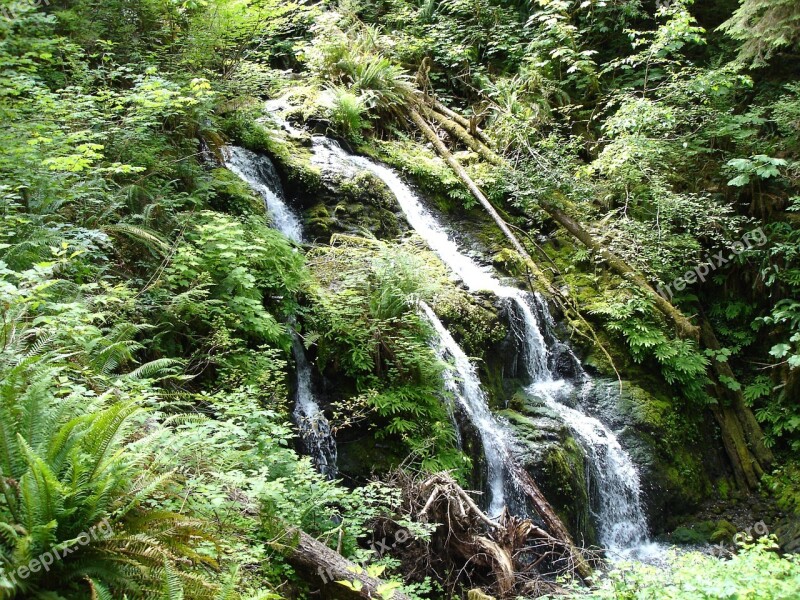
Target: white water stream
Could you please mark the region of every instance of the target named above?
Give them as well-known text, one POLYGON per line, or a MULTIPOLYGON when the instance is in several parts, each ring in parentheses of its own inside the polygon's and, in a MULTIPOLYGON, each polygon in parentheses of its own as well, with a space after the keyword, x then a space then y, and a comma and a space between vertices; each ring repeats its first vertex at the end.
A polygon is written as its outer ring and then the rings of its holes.
MULTIPOLYGON (((293 351, 296 367, 296 399, 293 415, 299 430, 301 444, 305 453, 310 456, 317 470, 330 479, 336 478, 337 472, 337 449, 329 424, 318 404, 313 391, 311 369, 306 358, 305 351, 299 337, 295 336, 293 344, 293 351)), ((273 226, 286 236, 298 243, 302 242, 302 224, 299 218, 287 204, 278 174, 271 160, 267 157, 236 146, 230 146, 225 149, 225 166, 247 183, 257 193, 262 197, 273 220, 273 226)))
POLYGON ((436 333, 436 341, 435 348, 440 359, 452 364, 454 371, 445 371, 444 378, 446 390, 452 394, 476 430, 480 438, 487 466, 487 485, 489 493, 488 514, 493 517, 499 515, 505 505, 505 487, 509 475, 507 466, 508 456, 507 433, 490 411, 487 400, 474 366, 431 308, 426 303, 421 303, 421 309, 436 333))
POLYGON ((313 392, 311 369, 306 359, 305 349, 296 335, 293 344, 293 352, 296 363, 297 386, 295 407, 293 412, 293 416, 300 432, 300 437, 305 453, 310 456, 318 471, 330 479, 334 479, 337 474, 337 448, 328 422, 320 408, 313 392))
POLYGON ((252 189, 262 197, 272 218, 274 227, 286 236, 296 242, 302 242, 302 225, 300 219, 290 208, 285 200, 279 177, 271 160, 266 156, 257 154, 244 148, 229 145, 225 150, 225 166, 243 180, 249 184, 252 189))

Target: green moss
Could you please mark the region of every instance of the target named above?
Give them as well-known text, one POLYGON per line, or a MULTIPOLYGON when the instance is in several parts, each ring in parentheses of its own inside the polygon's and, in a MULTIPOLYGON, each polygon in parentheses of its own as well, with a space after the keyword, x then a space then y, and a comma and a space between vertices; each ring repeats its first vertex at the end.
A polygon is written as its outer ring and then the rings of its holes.
POLYGON ((718 495, 721 499, 726 500, 730 498, 731 494, 731 484, 728 479, 722 478, 716 482, 718 495))
POLYGON ((669 536, 670 541, 677 544, 684 544, 695 545, 713 543, 728 542, 732 541, 737 532, 737 528, 733 524, 726 520, 712 521, 714 520, 705 520, 676 528, 669 536))
POLYGON ((714 528, 714 523, 710 521, 703 524, 701 523, 687 527, 685 526, 679 527, 672 532, 669 537, 671 542, 676 544, 697 545, 708 543, 713 532, 714 528))
POLYGON ((307 228, 314 232, 319 236, 327 236, 331 233, 335 223, 335 219, 330 214, 326 205, 320 202, 305 211, 303 215, 307 228))
POLYGON ((500 321, 497 311, 491 302, 478 300, 459 289, 452 288, 449 293, 441 295, 437 302, 437 312, 468 355, 485 359, 485 354, 490 348, 504 339, 507 333, 505 325, 500 321))
POLYGON ((210 200, 210 206, 215 210, 238 216, 247 215, 264 215, 266 211, 263 200, 255 195, 247 184, 229 170, 222 168, 216 168, 211 171, 211 184, 214 194, 210 200))
POLYGON ((596 540, 590 517, 590 501, 588 496, 583 453, 573 437, 569 437, 561 445, 553 446, 544 459, 542 485, 545 495, 558 512, 563 521, 575 532, 581 532, 586 536, 586 540, 592 542, 596 540))
POLYGON ((337 462, 340 471, 348 476, 357 480, 368 480, 372 475, 388 473, 399 466, 405 457, 404 449, 395 444, 391 444, 385 440, 378 441, 370 434, 354 441, 339 444, 337 462))
POLYGON ((524 277, 526 273, 526 267, 525 262, 517 252, 508 248, 504 248, 492 257, 492 263, 494 267, 512 276, 519 277, 524 277))
POLYGON ((654 433, 662 434, 670 427, 669 418, 673 410, 672 402, 663 397, 646 391, 642 388, 626 381, 623 385, 623 391, 618 405, 620 410, 635 421, 638 427, 654 433))
POLYGON ((717 522, 714 531, 710 537, 710 541, 714 543, 727 542, 731 542, 737 533, 737 527, 728 521, 723 519, 717 522))

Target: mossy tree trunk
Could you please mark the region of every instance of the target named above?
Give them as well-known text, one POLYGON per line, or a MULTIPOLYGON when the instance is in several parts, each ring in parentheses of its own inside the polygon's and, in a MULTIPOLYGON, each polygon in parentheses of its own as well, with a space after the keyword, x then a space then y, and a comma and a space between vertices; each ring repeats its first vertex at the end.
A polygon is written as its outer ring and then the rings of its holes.
POLYGON ((452 154, 417 110, 411 109, 409 115, 416 126, 434 146, 437 152, 465 185, 480 204, 492 218, 517 252, 522 258, 538 282, 551 294, 556 293, 541 270, 507 224, 468 174, 464 168, 452 154))

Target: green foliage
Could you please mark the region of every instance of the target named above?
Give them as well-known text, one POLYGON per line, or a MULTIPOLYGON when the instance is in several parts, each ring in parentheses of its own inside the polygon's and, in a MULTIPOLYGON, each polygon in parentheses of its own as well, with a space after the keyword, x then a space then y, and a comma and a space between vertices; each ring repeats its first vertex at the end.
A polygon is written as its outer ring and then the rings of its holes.
MULTIPOLYGON (((313 251, 307 269, 302 250, 269 228, 259 203, 239 180, 204 160, 219 155, 226 138, 277 157, 289 191, 323 189, 309 151, 258 119, 264 97, 291 92, 303 102, 296 115, 326 119, 332 131, 400 166, 446 211, 474 202, 462 184, 430 151, 395 131, 406 104, 434 97, 474 120, 516 167, 507 173, 460 152, 469 171, 510 221, 540 245, 552 231, 537 205, 543 196, 583 221, 603 244, 643 272, 655 286, 671 281, 749 230, 762 227, 766 242, 745 252, 674 300, 687 315, 707 314, 724 347, 704 355, 692 340, 676 339, 645 297, 600 271, 606 266, 583 250, 560 262, 555 281, 592 286, 592 294, 569 290, 594 320, 625 343, 634 362, 654 368, 683 400, 663 423, 665 440, 701 420, 707 403, 709 358, 726 361, 736 374, 719 382, 742 393, 766 429, 768 444, 790 456, 797 453, 800 346, 798 186, 800 95, 793 56, 800 38, 796 1, 744 0, 718 33, 711 29, 731 13, 725 3, 584 2, 580 0, 391 0, 332 3, 223 1, 75 0, 65 3, 3 2, 15 12, 0 20, 0 176, 0 597, 207 598, 303 596, 285 585, 298 579, 284 557, 297 527, 337 544, 350 558, 369 556, 374 573, 397 578, 398 562, 365 550, 381 519, 401 522, 399 489, 374 484, 349 491, 324 479, 292 451, 289 409, 286 320, 295 317, 338 399, 336 417, 369 429, 390 454, 425 469, 464 467, 441 391, 442 367, 429 346, 430 330, 417 313, 417 301, 438 299, 438 309, 477 326, 462 337, 476 352, 501 335, 486 312, 463 307, 458 292, 443 291, 441 266, 412 240, 397 244, 349 238, 313 251), (76 538, 108 518, 113 535, 78 548, 43 574, 14 580, 11 572, 46 550, 74 547, 76 538), (748 76, 743 67, 768 64, 774 68, 748 76)), ((797 589, 797 563, 755 546, 726 562, 695 556, 657 574, 644 569, 615 573, 595 592, 601 598, 779 596, 797 589)), ((790 467, 765 479, 787 511, 796 509, 796 473, 790 467)), ((422 577, 404 590, 433 597, 442 591, 422 577)), ((677 479, 697 478, 692 459, 675 469, 677 479)), ((402 522, 424 541, 432 528, 402 522)))
POLYGON ((130 443, 134 430, 145 423, 139 409, 152 401, 151 378, 169 376, 172 363, 150 363, 122 376, 118 369, 130 361, 139 345, 130 338, 141 329, 123 319, 104 325, 113 309, 123 317, 127 303, 124 288, 98 294, 97 286, 84 286, 82 293, 90 296, 90 301, 67 297, 54 274, 58 263, 19 273, 3 269, 0 290, 4 326, 0 370, 0 528, 0 588, 7 594, 26 594, 32 597, 55 589, 74 598, 94 587, 147 596, 149 590, 159 589, 163 574, 169 569, 172 582, 185 589, 188 597, 203 597, 211 587, 201 575, 179 565, 178 556, 194 567, 216 565, 213 555, 202 552, 198 545, 214 540, 205 524, 196 518, 146 506, 156 492, 164 488, 173 472, 153 465, 149 447, 136 452, 130 443), (46 554, 53 558, 50 574, 34 567, 26 577, 23 571, 46 554))
POLYGON ((326 97, 323 101, 328 111, 328 117, 335 132, 344 137, 356 143, 363 142, 362 130, 369 128, 369 123, 365 118, 366 107, 363 97, 355 95, 346 89, 339 87, 334 87, 327 90, 326 97))
POLYGON ((776 500, 779 507, 790 515, 796 515, 800 514, 800 465, 794 462, 780 467, 773 472, 764 476, 761 484, 769 491, 776 500))
POLYGON ((356 112, 360 115, 366 108, 374 111, 375 115, 388 113, 391 109, 405 103, 413 93, 410 77, 399 66, 382 55, 389 42, 377 29, 357 22, 350 27, 346 19, 334 11, 319 18, 313 30, 315 34, 313 41, 304 49, 303 56, 314 78, 327 86, 332 84, 342 89, 333 88, 333 99, 328 100, 329 111, 339 112, 338 119, 333 120, 341 126, 346 115, 350 124, 354 124, 353 117, 356 112))
POLYGON ((375 240, 337 236, 330 247, 316 249, 310 256, 310 266, 320 284, 311 321, 313 336, 318 339, 320 368, 326 369, 329 365, 353 378, 358 391, 374 390, 367 400, 380 419, 381 435, 400 440, 421 459, 423 467, 432 469, 457 466, 460 458, 454 449, 455 435, 441 398, 441 368, 428 342, 431 331, 416 309, 418 301, 432 299, 443 276, 439 266, 414 245, 395 246, 375 240))
POLYGON ((595 590, 574 597, 614 600, 675 599, 688 600, 714 600, 726 598, 740 598, 772 600, 788 600, 795 597, 800 581, 800 560, 794 555, 781 556, 775 552, 774 542, 769 539, 762 539, 750 544, 744 544, 739 552, 729 560, 723 560, 695 552, 673 556, 667 569, 644 565, 623 565, 611 571, 595 590))
POLYGON ((275 308, 286 310, 291 306, 291 295, 297 292, 304 281, 304 275, 302 258, 283 236, 267 226, 263 217, 251 217, 243 222, 231 217, 209 211, 194 214, 170 263, 164 271, 163 285, 172 297, 166 318, 177 318, 193 330, 211 329, 221 323, 232 330, 237 330, 262 343, 287 343, 284 329, 264 306, 266 298, 273 295, 284 298, 275 308))
POLYGON ((603 302, 590 307, 590 312, 606 319, 606 328, 623 336, 635 361, 654 360, 659 366, 662 375, 667 383, 679 386, 683 392, 685 397, 701 406, 711 401, 705 389, 711 383, 706 372, 710 361, 700 351, 696 341, 685 339, 672 339, 665 334, 663 325, 656 321, 650 301, 640 296, 635 290, 631 290, 631 294, 624 300, 613 298, 608 302, 603 302))
POLYGON ((740 6, 734 13, 720 28, 736 40, 743 42, 738 51, 738 60, 750 67, 765 67, 772 57, 785 51, 791 52, 800 48, 800 8, 791 0, 740 0, 740 6))

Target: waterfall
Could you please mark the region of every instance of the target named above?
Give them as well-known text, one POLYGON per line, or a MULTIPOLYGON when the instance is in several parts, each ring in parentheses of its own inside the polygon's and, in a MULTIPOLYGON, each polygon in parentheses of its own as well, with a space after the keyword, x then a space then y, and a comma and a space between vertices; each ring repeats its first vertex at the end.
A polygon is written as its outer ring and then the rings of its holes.
POLYGON ((574 434, 587 458, 587 478, 595 493, 592 510, 597 524, 599 539, 602 545, 616 554, 626 555, 648 546, 647 522, 641 500, 641 485, 638 471, 629 454, 623 449, 614 433, 602 422, 580 410, 580 405, 591 402, 595 389, 593 381, 582 369, 576 359, 578 374, 575 382, 555 377, 548 361, 548 352, 537 314, 542 315, 543 328, 554 326, 546 305, 541 298, 535 296, 536 306, 527 305, 523 318, 512 322, 523 339, 526 354, 533 357, 526 360, 527 372, 531 382, 529 391, 544 401, 545 405, 558 414, 574 434), (567 401, 576 395, 580 398, 577 407, 568 406, 567 401))
MULTIPOLYGON (((590 480, 596 488, 598 499, 595 515, 601 543, 615 553, 641 545, 647 538, 647 525, 640 497, 640 482, 637 469, 612 432, 598 420, 560 402, 572 384, 562 379, 555 379, 548 363, 548 351, 544 331, 549 314, 542 300, 534 295, 502 284, 489 269, 478 264, 460 250, 457 243, 430 211, 426 209, 418 195, 390 169, 361 156, 349 156, 349 162, 371 172, 384 181, 396 197, 409 223, 459 279, 473 292, 484 290, 492 292, 512 305, 522 327, 521 337, 526 370, 532 382, 531 390, 559 415, 573 432, 587 456, 590 480), (547 316, 542 319, 537 318, 537 310, 547 316)), ((480 432, 489 465, 489 479, 494 501, 496 487, 504 487, 496 480, 507 470, 496 466, 502 463, 502 453, 498 454, 494 447, 504 443, 507 434, 500 428, 486 406, 485 399, 481 391, 471 396, 463 393, 457 397, 480 432)), ((442 327, 433 323, 450 354, 455 356, 457 345, 442 327)), ((591 382, 584 373, 582 387, 591 391, 591 382)), ((456 370, 462 378, 466 378, 456 357, 456 370)))
POLYGON ((257 154, 241 147, 229 146, 225 150, 225 166, 248 184, 256 192, 262 197, 272 218, 274 227, 286 236, 296 242, 302 242, 302 225, 300 219, 289 207, 286 202, 280 180, 272 162, 267 156, 257 154))
POLYGON ((436 336, 435 348, 440 359, 452 364, 453 371, 445 371, 444 380, 446 390, 451 393, 476 429, 480 438, 487 466, 487 478, 489 494, 488 513, 493 517, 499 515, 505 505, 505 489, 509 471, 507 463, 509 456, 506 439, 508 435, 489 409, 486 397, 474 367, 466 355, 429 306, 423 302, 420 306, 424 314, 434 329, 436 336))
POLYGON ((328 422, 316 401, 313 391, 311 369, 307 361, 304 347, 296 334, 293 341, 293 353, 296 365, 296 400, 293 415, 299 429, 301 442, 305 454, 309 455, 318 471, 330 479, 334 479, 337 474, 337 451, 334 439, 328 422))
MULTIPOLYGON (((301 443, 304 453, 310 456, 317 470, 329 479, 335 478, 337 474, 337 449, 329 424, 318 404, 313 392, 311 370, 306 358, 305 351, 299 338, 295 333, 292 348, 296 366, 296 398, 293 416, 298 428, 301 443)), ((273 226, 286 236, 298 243, 302 242, 302 225, 298 216, 291 210, 286 202, 280 179, 272 162, 267 156, 257 154, 241 147, 229 146, 225 150, 225 166, 245 182, 263 198, 266 207, 273 219, 273 226)))
MULTIPOLYGON (((354 167, 370 172, 383 181, 395 196, 410 225, 471 292, 489 291, 508 303, 515 314, 517 336, 522 345, 526 370, 530 382, 530 391, 538 396, 559 415, 575 436, 586 455, 588 480, 596 492, 594 513, 601 543, 615 554, 631 555, 647 547, 648 531, 641 499, 640 481, 637 468, 612 431, 597 419, 565 403, 577 384, 583 402, 590 402, 593 389, 592 382, 570 350, 570 359, 574 364, 578 382, 573 382, 554 376, 546 335, 552 338, 552 319, 541 297, 501 283, 488 267, 480 265, 464 253, 448 231, 424 205, 421 199, 392 169, 364 157, 349 154, 334 141, 314 135, 312 142, 315 165, 349 175, 354 167)), ((429 307, 422 308, 438 335, 440 357, 453 360, 457 379, 451 374, 445 376, 445 386, 453 395, 479 433, 486 454, 491 510, 495 515, 506 499, 506 492, 517 486, 510 450, 514 440, 491 413, 473 366, 429 307)))

